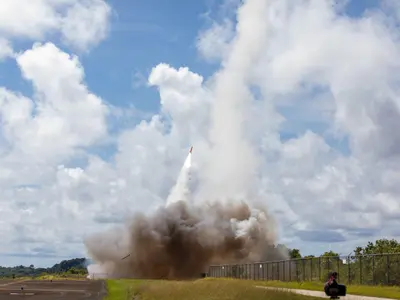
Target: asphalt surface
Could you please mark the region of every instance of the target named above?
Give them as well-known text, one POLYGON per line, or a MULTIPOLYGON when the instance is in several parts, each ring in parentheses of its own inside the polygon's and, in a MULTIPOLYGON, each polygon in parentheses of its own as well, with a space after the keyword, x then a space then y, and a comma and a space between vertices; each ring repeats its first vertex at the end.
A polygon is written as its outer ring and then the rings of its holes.
POLYGON ((20 299, 43 300, 69 299, 74 300, 84 299, 89 300, 101 300, 106 294, 105 284, 104 281, 96 280, 53 280, 55 281, 46 280, 8 281, 6 282, 2 280, 0 283, 0 300, 12 299, 16 300, 20 299))

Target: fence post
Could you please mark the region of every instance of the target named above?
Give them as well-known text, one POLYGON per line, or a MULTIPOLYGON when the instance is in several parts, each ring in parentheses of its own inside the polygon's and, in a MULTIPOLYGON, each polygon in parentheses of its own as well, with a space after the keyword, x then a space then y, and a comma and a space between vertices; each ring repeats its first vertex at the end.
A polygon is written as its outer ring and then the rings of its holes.
POLYGON ((306 281, 305 278, 305 259, 302 259, 302 267, 303 271, 302 269, 303 273, 303 282, 306 281))
POLYGON ((291 277, 292 271, 291 273, 292 260, 289 260, 289 282, 291 281, 291 277))
POLYGON ((248 264, 248 278, 249 280, 252 279, 252 273, 251 270, 252 272, 251 264, 248 264))
POLYGON ((390 265, 389 256, 387 253, 386 258, 386 262, 387 278, 387 285, 391 284, 390 283, 390 265))
POLYGON ((272 279, 274 281, 278 279, 276 277, 277 273, 276 268, 276 264, 274 261, 271 265, 272 279))
POLYGON ((372 279, 374 286, 375 284, 375 255, 373 255, 372 258, 372 279))
POLYGON ((284 261, 282 262, 283 268, 283 281, 286 281, 286 261, 284 261))
POLYGON ((332 269, 331 266, 331 257, 327 257, 328 263, 328 272, 332 269))
POLYGON ((360 284, 361 286, 363 281, 362 278, 362 262, 363 256, 360 255, 359 257, 360 259, 360 284))
POLYGON ((263 263, 263 280, 268 280, 267 275, 267 270, 268 266, 267 268, 268 264, 267 263, 263 263))
POLYGON ((340 256, 338 256, 337 261, 337 267, 338 277, 338 281, 340 281, 340 256))
POLYGON ((347 262, 348 266, 348 284, 351 284, 351 265, 350 256, 349 254, 347 262))
POLYGON ((319 256, 318 259, 318 270, 319 282, 321 279, 321 256, 319 256))

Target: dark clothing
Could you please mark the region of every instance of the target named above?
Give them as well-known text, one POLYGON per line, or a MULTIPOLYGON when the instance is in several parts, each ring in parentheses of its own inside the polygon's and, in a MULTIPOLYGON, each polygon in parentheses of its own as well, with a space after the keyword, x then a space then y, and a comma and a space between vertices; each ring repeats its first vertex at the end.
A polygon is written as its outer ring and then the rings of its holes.
POLYGON ((326 294, 326 295, 330 296, 332 294, 329 291, 330 288, 338 288, 338 284, 335 277, 333 276, 331 276, 327 282, 326 282, 324 286, 324 290, 326 294))

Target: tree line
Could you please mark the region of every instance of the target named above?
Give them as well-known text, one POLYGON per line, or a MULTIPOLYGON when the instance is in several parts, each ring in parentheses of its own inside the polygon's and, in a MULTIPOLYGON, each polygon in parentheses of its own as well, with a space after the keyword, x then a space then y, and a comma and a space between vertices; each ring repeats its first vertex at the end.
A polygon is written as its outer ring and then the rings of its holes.
MULTIPOLYGON (((352 252, 354 256, 362 256, 362 255, 366 256, 374 254, 389 254, 400 253, 400 244, 397 240, 393 239, 389 240, 390 239, 380 239, 373 242, 368 242, 366 246, 363 247, 359 246, 355 248, 352 252)), ((314 255, 310 255, 302 256, 299 249, 288 249, 289 255, 291 259, 310 258, 316 257, 314 255)), ((332 250, 325 252, 320 256, 325 257, 336 257, 340 255, 332 250)))
POLYGON ((86 258, 74 258, 69 260, 64 260, 50 267, 46 268, 38 267, 37 269, 34 265, 26 266, 21 265, 12 267, 6 267, 0 266, 0 277, 33 277, 46 275, 51 274, 64 274, 83 275, 87 274, 86 262, 86 258))

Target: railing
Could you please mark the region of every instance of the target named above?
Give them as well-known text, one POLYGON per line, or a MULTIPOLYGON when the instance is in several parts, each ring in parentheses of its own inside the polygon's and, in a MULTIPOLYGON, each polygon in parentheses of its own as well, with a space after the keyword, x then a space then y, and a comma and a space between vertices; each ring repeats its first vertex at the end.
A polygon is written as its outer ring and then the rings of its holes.
POLYGON ((380 285, 400 285, 400 252, 393 254, 378 254, 355 256, 348 256, 328 257, 324 256, 318 257, 286 260, 282 261, 260 262, 248 264, 222 265, 209 266, 208 277, 222 277, 242 279, 261 280, 298 281, 315 281, 322 282, 327 280, 328 272, 333 271, 338 272, 339 281, 347 284, 380 285))

